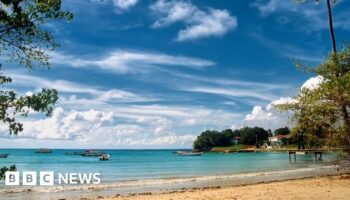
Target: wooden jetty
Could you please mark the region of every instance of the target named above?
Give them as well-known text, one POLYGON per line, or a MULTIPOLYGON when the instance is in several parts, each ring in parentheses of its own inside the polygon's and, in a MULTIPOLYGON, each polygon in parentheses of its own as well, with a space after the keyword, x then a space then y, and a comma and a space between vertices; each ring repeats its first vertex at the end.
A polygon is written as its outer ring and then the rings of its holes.
POLYGON ((288 151, 289 159, 290 163, 292 160, 292 156, 294 156, 294 162, 296 162, 296 154, 314 154, 315 158, 315 162, 322 161, 322 154, 329 151, 325 150, 314 150, 306 149, 302 149, 300 150, 290 150, 288 151))

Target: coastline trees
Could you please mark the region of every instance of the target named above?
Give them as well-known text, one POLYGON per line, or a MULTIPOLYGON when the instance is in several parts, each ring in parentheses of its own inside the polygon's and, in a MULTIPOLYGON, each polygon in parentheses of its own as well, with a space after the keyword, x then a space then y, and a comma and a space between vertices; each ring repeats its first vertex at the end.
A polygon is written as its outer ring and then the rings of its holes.
POLYGON ((230 129, 223 130, 222 132, 217 131, 213 131, 207 130, 201 133, 194 142, 193 145, 194 149, 209 149, 213 147, 225 147, 229 146, 234 145, 234 140, 235 136, 240 138, 240 143, 244 144, 245 145, 254 145, 258 142, 259 143, 268 139, 269 135, 268 131, 264 130, 263 128, 257 127, 243 127, 245 128, 237 129, 233 131, 230 129))

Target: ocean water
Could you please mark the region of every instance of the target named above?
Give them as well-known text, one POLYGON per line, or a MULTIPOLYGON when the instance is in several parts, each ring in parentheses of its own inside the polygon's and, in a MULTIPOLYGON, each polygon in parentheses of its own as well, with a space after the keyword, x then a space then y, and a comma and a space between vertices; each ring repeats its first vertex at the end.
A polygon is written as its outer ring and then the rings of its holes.
POLYGON ((223 154, 219 153, 206 153, 201 156, 178 156, 172 152, 176 150, 102 150, 110 155, 110 161, 99 161, 98 157, 85 157, 78 155, 65 155, 64 152, 71 152, 79 150, 53 150, 53 153, 45 154, 34 153, 35 149, 0 149, 0 153, 11 153, 8 158, 0 158, 0 167, 15 164, 19 171, 53 171, 56 173, 70 173, 74 172, 81 173, 101 173, 101 181, 107 183, 109 182, 122 181, 181 178, 204 176, 208 176, 257 172, 266 172, 273 171, 315 167, 322 166, 336 159, 336 154, 328 153, 323 155, 323 162, 315 162, 313 154, 305 155, 297 155, 297 162, 290 163, 286 152, 242 153, 223 154))

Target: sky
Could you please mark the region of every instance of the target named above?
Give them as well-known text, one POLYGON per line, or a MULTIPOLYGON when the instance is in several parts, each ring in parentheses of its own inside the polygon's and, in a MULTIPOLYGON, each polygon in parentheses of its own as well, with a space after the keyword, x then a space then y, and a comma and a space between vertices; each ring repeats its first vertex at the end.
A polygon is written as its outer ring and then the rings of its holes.
MULTIPOLYGON (((24 125, 24 131, 16 136, 10 136, 7 127, 1 124, 0 129, 0 148, 98 148, 123 149, 190 148, 194 139, 204 130, 221 130, 229 128, 235 129, 245 126, 261 126, 267 129, 274 129, 288 125, 287 115, 276 111, 271 107, 272 103, 288 101, 297 93, 300 87, 311 85, 318 81, 313 74, 306 74, 295 69, 295 61, 314 66, 324 60, 331 48, 328 30, 327 15, 324 0, 317 4, 313 1, 302 3, 285 0, 224 0, 218 1, 197 0, 63 0, 63 10, 68 10, 75 14, 72 22, 51 22, 42 27, 52 32, 56 40, 61 46, 50 54, 51 69, 47 69, 39 66, 31 70, 20 67, 4 68, 3 72, 13 77, 13 83, 3 87, 16 90, 20 95, 29 95, 44 88, 56 88, 59 93, 59 99, 50 118, 45 118, 42 114, 30 113, 29 117, 21 120, 24 125)), ((340 0, 333 6, 335 34, 339 49, 349 39, 350 23, 350 1, 340 0)))

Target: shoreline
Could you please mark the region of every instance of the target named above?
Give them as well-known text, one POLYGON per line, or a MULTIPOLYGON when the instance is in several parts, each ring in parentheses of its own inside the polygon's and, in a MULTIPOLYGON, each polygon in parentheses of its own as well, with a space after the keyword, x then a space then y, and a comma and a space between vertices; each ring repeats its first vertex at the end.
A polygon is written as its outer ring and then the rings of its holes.
POLYGON ((342 174, 349 174, 350 172, 349 168, 343 169, 338 165, 327 165, 327 166, 307 168, 299 168, 291 170, 269 171, 264 172, 244 173, 210 176, 205 176, 181 178, 144 180, 128 181, 124 181, 105 183, 98 185, 62 186, 58 185, 53 187, 36 187, 31 189, 22 187, 21 186, 17 192, 15 188, 7 191, 3 188, 0 192, 0 198, 5 200, 22 199, 28 200, 33 199, 37 200, 52 199, 73 199, 96 198, 134 195, 132 196, 143 194, 156 194, 171 193, 196 189, 220 188, 231 187, 237 187, 247 185, 253 185, 263 183, 268 183, 292 180, 296 180, 315 177, 338 176, 342 174))
POLYGON ((290 179, 286 180, 263 182, 251 184, 243 185, 220 187, 222 186, 213 187, 195 188, 176 191, 171 191, 160 193, 135 193, 124 196, 118 194, 113 197, 99 197, 96 199, 113 200, 140 200, 155 199, 160 200, 177 199, 181 200, 188 199, 200 199, 213 200, 220 196, 220 199, 322 199, 326 200, 331 199, 347 199, 350 195, 350 173, 347 173, 339 175, 330 175, 310 177, 290 179))

